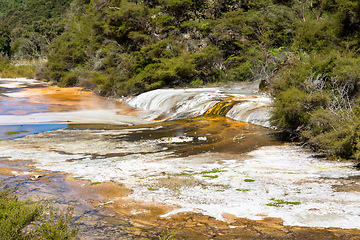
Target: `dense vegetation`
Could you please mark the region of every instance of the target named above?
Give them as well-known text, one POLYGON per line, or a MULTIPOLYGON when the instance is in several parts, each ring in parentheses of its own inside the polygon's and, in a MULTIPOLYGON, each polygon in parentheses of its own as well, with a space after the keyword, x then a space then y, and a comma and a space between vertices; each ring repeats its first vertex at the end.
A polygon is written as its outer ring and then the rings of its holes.
MULTIPOLYGON (((277 64, 281 64, 282 60, 272 56, 270 50, 275 54, 290 43, 295 33, 294 21, 296 17, 291 9, 281 4, 275 4, 270 1, 249 1, 219 0, 215 1, 169 0, 152 1, 104 0, 91 1, 81 0, 74 0, 66 14, 62 16, 63 21, 58 21, 52 16, 45 16, 41 18, 56 22, 59 27, 59 31, 50 31, 54 25, 39 23, 35 16, 27 17, 26 27, 15 27, 6 23, 14 16, 18 16, 23 10, 16 9, 7 13, 4 17, 4 25, 10 26, 9 43, 3 40, 3 52, 15 59, 46 58, 48 62, 36 77, 50 80, 64 86, 76 84, 91 88, 104 95, 123 95, 134 94, 162 87, 187 85, 196 86, 209 83, 225 81, 238 81, 265 78, 269 79, 274 73, 277 64), (15 28, 21 29, 21 36, 17 37, 15 28), (43 26, 40 30, 35 26, 43 26), (23 44, 25 39, 28 44, 23 44)), ((40 0, 32 0, 23 6, 30 8, 33 1, 39 4, 40 0)), ((19 20, 16 26, 20 26, 23 22, 19 20)))
POLYGON ((360 61, 359 54, 360 40, 359 35, 360 31, 360 1, 332 1, 320 1, 317 17, 309 12, 305 13, 303 21, 299 23, 296 34, 288 52, 288 56, 283 67, 271 81, 271 94, 275 97, 274 110, 272 119, 275 125, 299 138, 315 150, 321 151, 327 155, 335 157, 359 159, 360 155, 360 111, 359 99, 360 81, 360 61))
POLYGON ((0 16, 6 13, 10 10, 15 8, 21 6, 27 2, 27 0, 15 0, 11 1, 7 0, 0 0, 0 16))
POLYGON ((93 90, 103 95, 112 96, 135 94, 158 88, 180 86, 200 86, 206 84, 220 84, 226 81, 265 80, 270 84, 269 91, 275 99, 272 122, 281 130, 305 142, 314 149, 322 151, 329 156, 358 159, 360 155, 359 102, 360 72, 359 68, 360 26, 360 2, 356 0, 158 0, 63 0, 59 1, 49 0, 14 1, 1 2, 0 11, 3 15, 0 27, 0 52, 12 60, 47 60, 37 71, 36 77, 52 81, 63 86, 79 85, 93 90))
POLYGON ((72 227, 71 224, 73 220, 72 215, 72 210, 70 207, 67 211, 61 212, 54 209, 49 201, 45 200, 36 201, 31 199, 21 200, 15 195, 13 190, 6 190, 0 189, 0 231, 1 239, 7 240, 14 239, 22 240, 29 239, 65 239, 63 240, 77 239, 77 231, 76 227, 72 227))
POLYGON ((35 58, 40 59, 46 58, 48 47, 53 39, 64 31, 63 15, 69 7, 71 0, 0 0, 0 51, 2 55, 6 55, 10 57, 14 60, 29 60, 35 58))

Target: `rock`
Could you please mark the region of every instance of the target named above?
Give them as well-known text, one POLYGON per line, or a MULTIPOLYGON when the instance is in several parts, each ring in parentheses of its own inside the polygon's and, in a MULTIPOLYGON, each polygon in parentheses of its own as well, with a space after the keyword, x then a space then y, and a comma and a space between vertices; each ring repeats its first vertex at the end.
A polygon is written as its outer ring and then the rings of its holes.
POLYGON ((30 179, 34 181, 39 179, 44 176, 40 175, 33 175, 35 176, 31 177, 32 178, 30 179))
POLYGON ((264 79, 260 81, 259 86, 259 91, 264 91, 268 89, 269 83, 267 80, 264 79))

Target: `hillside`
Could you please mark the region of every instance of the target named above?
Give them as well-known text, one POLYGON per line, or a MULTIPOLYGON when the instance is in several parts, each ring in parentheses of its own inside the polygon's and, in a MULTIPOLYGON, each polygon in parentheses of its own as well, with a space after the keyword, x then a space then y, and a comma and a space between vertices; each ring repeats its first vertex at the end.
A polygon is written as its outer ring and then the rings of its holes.
POLYGON ((0 29, 0 51, 13 60, 30 59, 47 59, 47 63, 37 72, 37 78, 53 81, 61 86, 80 85, 105 96, 118 96, 135 94, 159 88, 188 86, 195 87, 207 84, 222 84, 226 82, 265 80, 269 84, 268 91, 275 99, 272 123, 289 136, 305 142, 313 149, 320 151, 329 156, 358 159, 360 155, 359 102, 360 72, 359 68, 360 26, 360 4, 358 0, 203 0, 199 1, 189 0, 77 0, 71 1, 30 0, 23 4, 8 10, 10 6, 0 5, 3 13, 0 29))
POLYGON ((2 54, 10 57, 14 60, 26 60, 36 58, 46 58, 47 50, 53 38, 61 34, 64 30, 63 15, 69 8, 71 0, 14 0, 10 1, 0 1, 0 50, 2 54))
POLYGON ((296 33, 296 14, 287 6, 280 4, 274 4, 270 1, 255 1, 247 3, 239 1, 181 1, 177 0, 149 1, 114 1, 80 1, 74 2, 69 14, 65 32, 53 42, 47 65, 43 77, 65 86, 79 84, 96 89, 101 95, 122 95, 135 94, 158 88, 180 86, 199 86, 214 82, 251 80, 260 78, 269 79, 273 76, 278 65, 283 63, 284 46, 290 46, 296 33))

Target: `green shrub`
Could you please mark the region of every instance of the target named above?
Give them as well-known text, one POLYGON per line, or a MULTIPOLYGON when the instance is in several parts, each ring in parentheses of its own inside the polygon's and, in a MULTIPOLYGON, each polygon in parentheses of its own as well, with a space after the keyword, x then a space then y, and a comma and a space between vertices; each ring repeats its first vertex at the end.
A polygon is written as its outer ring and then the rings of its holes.
POLYGON ((160 27, 170 28, 170 29, 174 28, 173 23, 175 19, 175 17, 167 14, 163 14, 165 15, 160 15, 156 16, 153 18, 153 22, 157 25, 162 26, 160 27))
POLYGON ((193 80, 190 82, 190 86, 193 88, 197 88, 200 87, 204 84, 202 80, 196 79, 197 80, 193 80))
POLYGON ((58 85, 62 87, 71 86, 75 86, 78 82, 78 73, 74 72, 70 72, 70 73, 65 74, 65 76, 61 78, 61 79, 58 83, 58 85))
POLYGON ((12 78, 25 77, 30 78, 34 77, 36 71, 39 63, 35 61, 29 62, 31 61, 24 61, 14 62, 10 61, 8 57, 2 56, 0 56, 0 77, 7 78, 12 78))
POLYGON ((278 76, 271 84, 272 93, 275 98, 272 119, 273 124, 284 130, 295 133, 313 149, 324 152, 328 156, 347 158, 359 158, 359 134, 358 127, 360 123, 360 118, 358 113, 360 81, 360 72, 359 68, 360 60, 354 54, 346 53, 333 52, 326 55, 319 54, 311 57, 308 62, 301 62, 296 65, 292 66, 291 70, 285 69, 278 76))
POLYGON ((193 3, 193 1, 191 0, 161 0, 165 5, 166 9, 173 15, 176 17, 180 17, 184 15, 188 9, 193 3))
POLYGON ((0 231, 1 239, 7 240, 14 239, 77 239, 77 228, 71 226, 73 222, 72 211, 73 213, 73 208, 71 207, 64 211, 57 211, 48 200, 41 200, 37 201, 29 199, 21 200, 16 196, 12 190, 0 190, 0 231))
POLYGON ((326 99, 323 95, 319 94, 309 94, 295 87, 291 87, 277 95, 276 100, 274 103, 274 109, 272 117, 273 124, 283 129, 294 131, 301 127, 306 126, 309 122, 310 116, 310 112, 319 108, 326 105, 326 99))

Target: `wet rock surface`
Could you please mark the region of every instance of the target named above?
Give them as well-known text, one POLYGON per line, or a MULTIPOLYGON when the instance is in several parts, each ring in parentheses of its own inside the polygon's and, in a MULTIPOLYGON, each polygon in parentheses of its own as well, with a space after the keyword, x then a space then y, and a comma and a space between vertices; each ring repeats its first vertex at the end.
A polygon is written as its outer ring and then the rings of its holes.
MULTIPOLYGON (((66 181, 76 185, 84 181, 79 187, 85 192, 78 198, 89 198, 95 207, 110 209, 130 219, 134 218, 146 226, 153 226, 179 214, 191 212, 211 217, 216 222, 228 223, 227 214, 233 215, 233 218, 245 218, 260 221, 267 218, 279 218, 287 225, 358 228, 359 208, 357 201, 359 197, 359 173, 350 163, 329 161, 315 158, 295 146, 274 145, 275 141, 262 135, 264 146, 252 151, 222 147, 226 145, 237 146, 243 139, 255 141, 262 133, 252 134, 247 124, 231 125, 232 132, 245 138, 225 137, 225 140, 218 136, 229 136, 226 130, 231 123, 226 120, 214 122, 202 120, 182 124, 185 130, 182 136, 174 136, 178 125, 174 123, 175 127, 154 125, 127 127, 104 127, 74 128, 51 131, 0 142, 0 157, 8 164, 14 164, 14 168, 20 168, 14 163, 24 160, 35 173, 24 172, 18 176, 27 177, 33 182, 45 182, 49 180, 48 171, 68 173, 72 179, 66 181), (107 184, 113 184, 113 191, 109 191, 107 184), (197 124, 206 126, 200 131, 197 124), (187 124, 196 126, 186 128, 187 124), (199 135, 195 137, 195 130, 199 135), (215 125, 215 130, 210 130, 215 125)), ((2 174, 17 175, 8 166, 0 166, 2 174)))
POLYGON ((169 206, 163 205, 152 205, 142 202, 133 202, 126 197, 132 192, 121 184, 111 182, 93 185, 88 181, 71 178, 61 173, 34 170, 28 166, 29 162, 16 161, 16 163, 3 160, 0 163, 2 167, 0 177, 4 185, 8 187, 15 187, 22 198, 32 197, 37 198, 51 198, 60 209, 66 208, 70 205, 75 205, 74 217, 78 222, 80 239, 156 239, 160 236, 174 236, 178 239, 360 239, 360 230, 354 229, 324 228, 315 228, 284 226, 281 219, 268 217, 257 221, 236 217, 230 214, 225 214, 226 221, 219 221, 212 217, 198 213, 188 212, 179 213, 167 218, 158 215, 169 210, 169 206), (40 174, 43 176, 35 181, 31 180, 31 176, 40 174))
MULTIPOLYGON (((155 117, 157 112, 144 112, 134 109, 122 102, 97 97, 90 93, 71 88, 64 90, 31 80, 12 80, 0 81, 1 97, 6 98, 7 106, 0 118, 0 137, 7 140, 0 141, 0 178, 7 187, 15 187, 22 197, 44 197, 53 199, 60 209, 75 204, 75 217, 79 223, 81 239, 156 239, 173 236, 180 239, 360 239, 360 208, 358 204, 360 197, 360 172, 349 162, 335 162, 319 158, 297 146, 283 144, 273 138, 269 129, 247 123, 233 121, 231 116, 247 116, 257 120, 259 115, 265 117, 269 101, 252 94, 241 103, 231 97, 231 88, 220 91, 202 90, 199 98, 192 96, 196 93, 184 91, 184 95, 176 97, 173 90, 165 91, 172 97, 163 103, 173 111, 182 111, 187 114, 176 115, 175 121, 168 121, 174 112, 167 115, 160 111, 160 122, 151 124, 138 116, 155 117), (195 112, 180 107, 189 107, 193 104, 183 102, 185 94, 191 94, 190 100, 207 116, 183 119, 177 119, 195 112), (39 125, 40 131, 22 127, 30 124, 39 125), (45 125, 65 124, 53 129, 44 129, 45 125), (20 111, 23 103, 27 103, 25 111, 20 111), (178 102, 178 108, 170 107, 174 102, 178 102)), ((156 94, 150 93, 151 106, 157 106, 163 100, 161 91, 156 94)))

